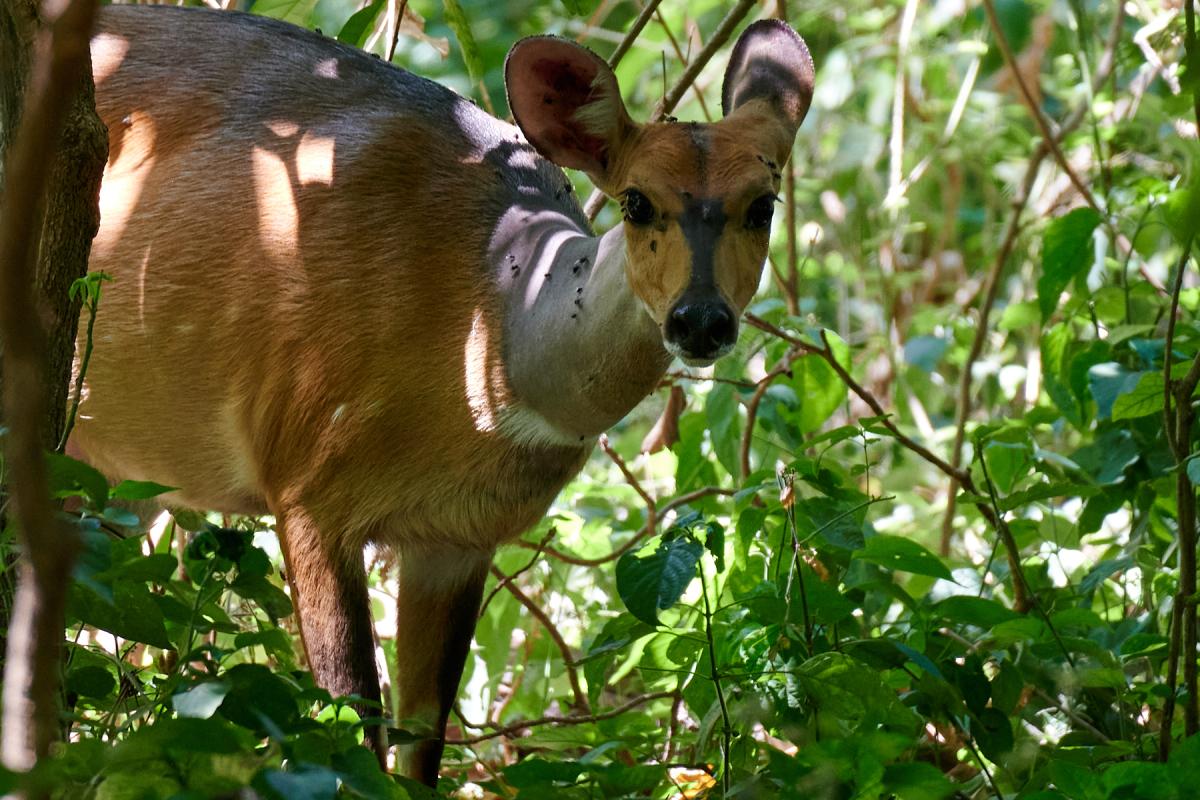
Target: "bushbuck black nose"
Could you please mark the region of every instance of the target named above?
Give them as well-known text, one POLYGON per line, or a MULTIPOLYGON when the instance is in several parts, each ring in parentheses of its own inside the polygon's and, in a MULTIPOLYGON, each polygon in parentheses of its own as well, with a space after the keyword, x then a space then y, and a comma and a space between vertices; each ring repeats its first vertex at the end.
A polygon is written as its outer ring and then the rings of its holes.
POLYGON ((702 360, 716 358, 729 350, 736 340, 737 326, 735 315, 726 303, 709 301, 689 302, 685 300, 672 310, 667 320, 665 332, 667 342, 680 350, 683 357, 702 360))

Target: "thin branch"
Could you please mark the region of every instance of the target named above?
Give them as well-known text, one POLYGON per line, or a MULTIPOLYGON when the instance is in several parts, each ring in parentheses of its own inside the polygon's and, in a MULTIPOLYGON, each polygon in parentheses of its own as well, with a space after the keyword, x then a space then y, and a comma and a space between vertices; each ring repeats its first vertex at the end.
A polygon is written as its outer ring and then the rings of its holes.
MULTIPOLYGON (((471 745, 497 738, 515 735, 529 728, 547 725, 575 725, 602 721, 615 718, 632 710, 655 700, 675 697, 677 693, 673 690, 650 693, 634 698, 619 706, 608 711, 588 715, 548 716, 519 722, 497 728, 491 733, 460 739, 447 739, 445 743, 453 745, 471 745)), ((462 718, 463 724, 467 727, 481 730, 492 725, 476 725, 462 718)))
MULTIPOLYGON (((387 49, 385 59, 388 63, 392 62, 398 43, 401 28, 403 24, 404 16, 408 4, 408 0, 400 0, 399 6, 393 20, 393 27, 387 49)), ((392 4, 396 1, 392 0, 392 4)))
POLYGON ((493 564, 490 571, 503 583, 505 587, 542 625, 561 653, 574 698, 574 706, 590 713, 591 709, 587 696, 580 683, 574 655, 553 622, 546 613, 497 567, 493 564))
POLYGON ((511 574, 506 576, 496 584, 480 605, 478 618, 482 619, 487 608, 496 595, 515 579, 530 569, 536 564, 546 547, 556 534, 556 530, 552 527, 543 537, 536 547, 535 553, 525 565, 511 574))
POLYGON ((990 27, 1000 49, 1006 64, 1018 86, 1023 100, 1059 166, 1079 192, 1087 204, 1107 221, 1107 214, 1099 204, 1090 190, 1077 175, 1059 145, 1061 131, 1057 134, 1052 131, 1049 122, 1042 112, 1017 64, 1010 45, 1000 23, 992 0, 982 0, 990 27))
POLYGON ((624 37, 608 60, 609 67, 615 69, 621 60, 631 47, 654 14, 662 0, 649 0, 639 14, 624 37))

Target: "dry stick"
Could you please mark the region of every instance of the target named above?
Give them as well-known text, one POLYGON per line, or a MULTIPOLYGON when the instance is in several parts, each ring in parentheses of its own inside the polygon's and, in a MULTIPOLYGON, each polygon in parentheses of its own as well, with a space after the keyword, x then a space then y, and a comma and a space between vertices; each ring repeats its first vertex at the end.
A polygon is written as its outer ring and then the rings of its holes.
MULTIPOLYGON (((586 715, 550 716, 520 722, 497 728, 494 732, 464 739, 447 739, 445 743, 453 745, 472 745, 493 739, 517 734, 526 729, 546 725, 571 725, 602 721, 617 717, 633 709, 655 700, 676 697, 676 692, 672 690, 651 693, 637 697, 609 711, 586 715)), ((468 727, 481 730, 492 725, 476 725, 463 718, 463 723, 468 727)))
MULTIPOLYGON (((661 12, 660 10, 655 16, 658 22, 667 37, 678 60, 682 63, 687 63, 687 58, 661 12)), ((712 122, 712 116, 708 108, 701 88, 693 83, 692 89, 700 106, 702 114, 707 122, 712 122)))
POLYGON ((518 587, 496 566, 492 564, 491 571, 504 585, 506 589, 540 622, 561 652, 574 698, 574 705, 588 713, 591 711, 587 696, 583 690, 579 681, 574 655, 554 623, 542 609, 518 587))
MULTIPOLYGON (((651 121, 660 121, 674 109, 684 94, 690 87, 703 69, 728 40, 735 29, 751 9, 757 4, 757 0, 738 0, 737 4, 732 8, 720 23, 698 55, 687 67, 677 82, 664 96, 651 115, 651 121)), ((607 201, 607 197, 596 189, 589 198, 585 207, 589 221, 594 221, 607 201)))
MULTIPOLYGON (((1050 140, 1042 140, 1032 155, 1018 194, 1013 202, 1013 210, 1004 239, 985 281, 985 296, 980 306, 980 316, 969 353, 960 375, 956 413, 955 435, 951 453, 951 463, 956 470, 961 467, 966 422, 971 412, 971 385, 973 365, 981 354, 989 330, 988 319, 995 301, 1000 276, 1021 228, 1021 217, 1024 211, 1042 161, 1049 152, 1050 140)), ((1098 90, 1106 80, 1114 67, 1116 48, 1120 40, 1123 18, 1123 7, 1118 7, 1104 52, 1092 77, 1093 90, 1098 90)), ((952 477, 948 491, 947 508, 943 519, 940 551, 943 556, 948 554, 957 499, 958 482, 952 477)), ((1058 138, 1063 138, 1076 128, 1086 118, 1088 103, 1082 103, 1064 120, 1057 133, 1058 138)))
POLYGON ((643 500, 647 508, 647 519, 646 528, 653 534, 657 526, 657 516, 656 503, 632 473, 624 460, 612 447, 606 434, 602 434, 599 438, 599 446, 618 468, 628 483, 643 500))
POLYGON ((391 64, 398 44, 401 28, 403 24, 404 16, 408 4, 408 0, 400 0, 398 10, 394 18, 394 25, 387 50, 386 61, 391 64))
MULTIPOLYGON (((1059 137, 1052 132, 1048 121, 1043 114, 1025 81, 995 11, 993 0, 983 0, 990 27, 1000 49, 1003 57, 1019 88, 1022 99, 1042 134, 1044 140, 1049 146, 1058 164, 1091 208, 1097 212, 1108 223, 1106 212, 1098 203, 1088 187, 1083 183, 1069 163, 1059 145, 1059 137)), ((1118 17, 1122 15, 1122 10, 1117 10, 1118 17)))
MULTIPOLYGON (((639 545, 643 541, 655 533, 656 529, 648 523, 629 540, 606 555, 594 558, 583 558, 560 551, 552 547, 542 548, 547 555, 572 565, 594 567, 616 560, 639 545)), ((674 498, 655 511, 659 518, 675 508, 706 496, 718 495, 731 496, 735 494, 735 490, 712 486, 707 486, 674 498)), ((528 542, 519 542, 518 545, 527 549, 533 549, 538 546, 528 542)))
POLYGON ((77 544, 72 532, 53 517, 42 450, 41 432, 45 389, 45 339, 33 294, 35 262, 41 222, 39 211, 53 157, 69 107, 89 63, 89 39, 95 13, 94 0, 58 0, 43 8, 44 27, 37 37, 34 63, 19 127, 8 153, 6 189, 0 209, 0 338, 4 343, 4 409, 9 431, 7 438, 8 458, 19 539, 25 559, 14 605, 4 676, 2 759, 8 768, 26 770, 47 753, 58 732, 58 685, 66 592, 77 544))

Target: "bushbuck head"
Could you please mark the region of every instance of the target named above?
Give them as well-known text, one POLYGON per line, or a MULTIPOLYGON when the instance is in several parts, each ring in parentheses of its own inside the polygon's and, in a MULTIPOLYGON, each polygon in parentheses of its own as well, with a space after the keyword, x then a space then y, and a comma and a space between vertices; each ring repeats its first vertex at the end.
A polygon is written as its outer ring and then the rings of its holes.
POLYGON ((768 19, 749 26, 734 47, 724 78, 721 121, 710 123, 665 122, 637 124, 624 107, 615 75, 604 60, 572 42, 548 36, 525 39, 512 48, 506 63, 506 83, 512 115, 532 146, 560 166, 584 170, 601 190, 622 204, 626 239, 626 273, 631 288, 661 329, 666 350, 691 365, 707 365, 733 348, 737 336, 739 316, 756 290, 767 254, 770 227, 785 161, 812 98, 814 67, 805 43, 786 23, 768 19))

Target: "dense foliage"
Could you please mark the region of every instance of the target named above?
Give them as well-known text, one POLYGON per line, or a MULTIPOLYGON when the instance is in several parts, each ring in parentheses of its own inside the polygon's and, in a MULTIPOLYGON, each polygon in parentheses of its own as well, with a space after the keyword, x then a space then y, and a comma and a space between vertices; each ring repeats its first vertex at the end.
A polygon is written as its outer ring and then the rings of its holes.
MULTIPOLYGON (((852 2, 775 6, 806 38, 818 64, 816 99, 794 150, 767 276, 734 353, 707 371, 672 370, 661 390, 612 432, 542 524, 499 554, 453 721, 440 793, 510 798, 1005 798, 1090 800, 1192 798, 1200 761, 1197 679, 1194 396, 1200 375, 1200 285, 1191 256, 1200 218, 1195 72, 1184 71, 1188 19, 1177 3, 1043 0, 852 2)), ((61 496, 78 495, 84 550, 70 594, 64 727, 70 742, 36 774, 65 799, 236 797, 248 785, 262 798, 429 797, 429 790, 384 776, 363 747, 356 714, 303 672, 269 519, 226 520, 183 511, 148 536, 113 535, 136 524, 122 503, 155 496, 156 484, 109 485, 94 471, 59 455, 51 466, 61 496)), ((501 67, 507 46, 527 33, 563 32, 609 56, 641 6, 608 0, 508 3, 408 2, 394 61, 447 83, 504 115, 501 67)), ((616 69, 632 112, 643 120, 733 6, 705 1, 664 4, 616 69)), ((252 8, 386 54, 395 4, 379 0, 259 0, 252 8)), ((723 58, 718 55, 673 114, 696 120, 715 112, 723 58)), ((388 555, 370 554, 382 650, 394 662, 388 555)), ((396 720, 393 741, 421 734, 396 720)))

